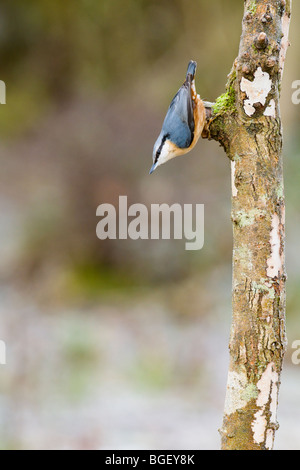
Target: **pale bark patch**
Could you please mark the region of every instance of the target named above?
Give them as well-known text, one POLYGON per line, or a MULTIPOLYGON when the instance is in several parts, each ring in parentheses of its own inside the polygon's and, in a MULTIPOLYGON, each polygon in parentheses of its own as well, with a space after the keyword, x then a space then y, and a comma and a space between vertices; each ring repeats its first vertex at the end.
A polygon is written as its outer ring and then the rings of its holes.
POLYGON ((258 219, 264 217, 266 213, 263 210, 255 208, 247 211, 242 211, 244 210, 237 211, 236 216, 235 214, 234 220, 237 224, 238 226, 242 228, 250 226, 258 219))
POLYGON ((244 108, 245 112, 248 116, 252 116, 255 112, 254 104, 259 103, 264 106, 268 95, 271 90, 272 82, 270 76, 267 72, 263 72, 261 67, 258 67, 254 75, 254 79, 255 80, 251 81, 242 76, 240 87, 241 91, 246 93, 247 97, 244 101, 244 108))
POLYGON ((281 48, 279 56, 279 64, 281 72, 281 76, 284 68, 284 64, 286 56, 287 50, 290 44, 288 39, 289 33, 290 21, 290 17, 288 12, 285 12, 285 13, 282 18, 282 33, 283 35, 281 43, 281 48))
POLYGON ((229 415, 236 412, 238 410, 243 408, 247 406, 248 401, 252 399, 257 397, 257 389, 255 385, 248 382, 246 371, 241 372, 239 373, 235 371, 229 371, 228 375, 227 384, 227 391, 225 401, 225 414, 229 415))
POLYGON ((269 104, 266 108, 263 115, 275 118, 276 116, 276 110, 275 101, 276 100, 272 99, 269 104))
POLYGON ((252 428, 254 440, 257 444, 264 442, 264 439, 267 423, 266 417, 265 417, 263 408, 261 409, 256 412, 254 416, 254 420, 252 424, 252 428))
POLYGON ((266 448, 272 448, 273 442, 274 430, 269 428, 266 434, 267 421, 266 416, 267 412, 271 413, 270 421, 275 427, 276 421, 277 400, 278 390, 278 374, 274 369, 274 362, 268 364, 268 365, 257 384, 258 394, 256 404, 259 408, 255 414, 252 424, 252 428, 254 441, 258 444, 261 444, 265 439, 265 434, 267 438, 266 443, 266 448), (269 412, 266 408, 269 403, 269 412))
POLYGON ((231 163, 231 174, 232 192, 232 196, 235 197, 237 196, 238 192, 238 191, 235 184, 235 176, 236 162, 232 160, 231 163))
POLYGON ((279 272, 281 272, 282 268, 282 258, 280 254, 281 239, 280 238, 280 221, 278 216, 275 212, 272 219, 272 229, 270 234, 271 256, 267 261, 267 275, 272 278, 277 277, 279 272))
POLYGON ((266 449, 271 450, 272 450, 274 442, 274 430, 272 429, 268 429, 266 435, 266 449))

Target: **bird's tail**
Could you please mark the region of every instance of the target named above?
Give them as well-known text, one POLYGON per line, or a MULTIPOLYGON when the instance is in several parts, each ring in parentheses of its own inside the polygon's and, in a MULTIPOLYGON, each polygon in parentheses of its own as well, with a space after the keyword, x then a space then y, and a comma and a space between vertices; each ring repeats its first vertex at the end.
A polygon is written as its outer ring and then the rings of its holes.
POLYGON ((195 76, 197 66, 197 62, 191 60, 188 65, 186 76, 186 80, 190 80, 193 81, 195 76))

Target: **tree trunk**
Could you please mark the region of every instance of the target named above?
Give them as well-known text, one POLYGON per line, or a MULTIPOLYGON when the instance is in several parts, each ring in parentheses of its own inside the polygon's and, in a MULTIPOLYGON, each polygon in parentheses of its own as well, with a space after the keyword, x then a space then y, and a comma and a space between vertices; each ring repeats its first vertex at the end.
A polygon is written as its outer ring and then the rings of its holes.
POLYGON ((276 417, 279 385, 283 358, 286 347, 285 322, 285 290, 284 229, 285 211, 282 160, 282 132, 279 103, 280 87, 285 57, 288 44, 288 33, 291 11, 291 0, 246 0, 239 53, 228 79, 227 90, 212 107, 211 114, 204 137, 217 140, 224 148, 231 161, 232 187, 233 254, 233 315, 229 348, 230 358, 223 424, 221 430, 222 450, 269 450, 273 448, 275 431, 278 426, 276 417))

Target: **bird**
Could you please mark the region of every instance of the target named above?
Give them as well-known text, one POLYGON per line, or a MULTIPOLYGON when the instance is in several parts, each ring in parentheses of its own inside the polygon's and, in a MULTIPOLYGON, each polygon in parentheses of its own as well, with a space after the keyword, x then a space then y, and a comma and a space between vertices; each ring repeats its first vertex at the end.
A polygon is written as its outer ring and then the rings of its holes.
POLYGON ((172 100, 163 123, 161 131, 154 145, 152 158, 153 164, 150 170, 151 175, 157 167, 165 163, 176 156, 184 155, 194 148, 202 132, 206 122, 206 115, 204 103, 200 98, 196 91, 195 82, 195 76, 197 65, 196 61, 190 60, 188 66, 185 81, 172 100))

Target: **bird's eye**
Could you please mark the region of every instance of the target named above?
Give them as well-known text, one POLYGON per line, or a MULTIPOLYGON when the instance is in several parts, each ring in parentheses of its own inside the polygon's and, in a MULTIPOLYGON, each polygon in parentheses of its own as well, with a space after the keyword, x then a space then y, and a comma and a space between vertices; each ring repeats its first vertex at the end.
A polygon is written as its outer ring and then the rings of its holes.
POLYGON ((161 153, 163 147, 166 141, 169 137, 169 134, 165 134, 163 137, 160 145, 156 152, 155 161, 154 163, 157 163, 159 157, 161 153))

